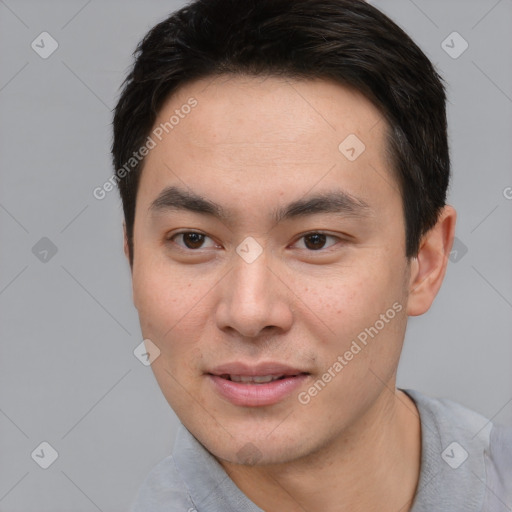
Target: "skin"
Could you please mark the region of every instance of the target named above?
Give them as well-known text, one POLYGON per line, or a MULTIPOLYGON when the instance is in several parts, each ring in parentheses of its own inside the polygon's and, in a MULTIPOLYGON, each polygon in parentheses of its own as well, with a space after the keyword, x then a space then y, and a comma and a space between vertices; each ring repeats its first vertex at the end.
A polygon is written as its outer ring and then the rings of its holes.
POLYGON ((435 227, 423 237, 417 258, 405 258, 405 226, 399 189, 385 154, 386 123, 374 105, 358 92, 328 81, 223 76, 189 83, 166 101, 154 126, 164 122, 193 95, 199 103, 146 157, 137 197, 134 231, 133 297, 144 338, 151 340, 162 351, 151 367, 165 397, 187 429, 215 456, 241 490, 264 511, 409 511, 418 483, 421 455, 421 434, 418 413, 413 401, 396 387, 396 374, 408 316, 425 314, 442 284, 454 235, 456 212, 446 205, 435 227), (217 393, 205 372, 217 365, 237 360, 251 364, 275 360, 310 372, 300 391, 307 391, 350 346, 357 335, 376 322, 396 302, 403 309, 305 406, 295 392, 277 404, 259 407, 235 406, 217 393), (275 223, 269 215, 278 207, 311 194, 340 189, 369 204, 364 216, 313 214, 275 223), (233 211, 230 222, 189 211, 151 211, 150 205, 164 188, 176 184, 233 211), (349 161, 337 148, 349 134, 356 134, 367 148, 355 161, 349 161), (238 245, 250 235, 264 250, 256 260, 249 264, 235 252, 238 245), (196 240, 172 235, 189 229, 207 235, 202 244, 196 240), (329 235, 322 244, 303 237, 320 231, 329 235))

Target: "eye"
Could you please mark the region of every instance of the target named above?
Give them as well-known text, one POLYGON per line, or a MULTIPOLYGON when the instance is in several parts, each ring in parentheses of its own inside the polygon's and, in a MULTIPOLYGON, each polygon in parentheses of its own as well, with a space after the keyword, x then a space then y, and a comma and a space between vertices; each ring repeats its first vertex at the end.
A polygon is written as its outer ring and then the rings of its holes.
MULTIPOLYGON (((174 243, 184 250, 188 250, 193 251, 206 248, 204 244, 207 239, 211 240, 211 244, 210 247, 219 247, 212 239, 203 233, 192 231, 183 231, 170 236, 167 240, 174 243), (181 237, 181 244, 175 241, 181 237)), ((301 236, 298 240, 304 240, 303 246, 299 249, 306 249, 311 252, 326 249, 325 247, 327 239, 335 240, 327 249, 335 245, 341 238, 321 232, 310 232, 301 236)))
MULTIPOLYGON (((174 243, 176 238, 181 237, 183 244, 176 243, 181 248, 187 250, 195 250, 204 248, 203 244, 204 244, 205 239, 211 239, 203 233, 190 231, 176 233, 166 240, 171 241, 174 243)), ((213 242, 213 247, 217 246, 213 242)))
MULTIPOLYGON (((317 251, 321 250, 325 248, 326 239, 330 238, 336 240, 340 240, 340 238, 320 232, 311 232, 301 236, 300 240, 304 239, 305 241, 304 245, 307 250, 313 251, 317 251)), ((336 244, 332 244, 331 247, 336 244)))

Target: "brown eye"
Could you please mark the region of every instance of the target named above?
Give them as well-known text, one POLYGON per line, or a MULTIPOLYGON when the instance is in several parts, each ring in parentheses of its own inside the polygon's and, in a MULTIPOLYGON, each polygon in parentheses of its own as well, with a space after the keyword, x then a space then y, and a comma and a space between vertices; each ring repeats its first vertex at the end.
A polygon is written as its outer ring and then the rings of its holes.
MULTIPOLYGON (((328 239, 339 240, 338 237, 319 232, 312 232, 303 236, 298 240, 304 240, 303 244, 305 249, 312 251, 319 251, 325 248, 325 245, 328 239)), ((327 247, 327 248, 331 247, 336 244, 334 243, 327 247)))
POLYGON ((202 233, 194 232, 182 232, 180 233, 176 233, 171 237, 167 239, 172 242, 173 242, 177 245, 182 249, 187 250, 195 250, 203 248, 204 243, 206 239, 209 239, 209 237, 202 233), (180 243, 175 241, 181 236, 182 242, 180 243))
POLYGON ((306 241, 305 244, 307 248, 313 250, 317 250, 323 248, 324 245, 327 237, 323 234, 319 233, 313 233, 315 234, 308 235, 304 237, 305 241, 306 241))
POLYGON ((200 247, 204 241, 204 235, 198 233, 190 232, 192 233, 187 233, 183 234, 183 240, 187 248, 194 249, 200 248, 200 247))

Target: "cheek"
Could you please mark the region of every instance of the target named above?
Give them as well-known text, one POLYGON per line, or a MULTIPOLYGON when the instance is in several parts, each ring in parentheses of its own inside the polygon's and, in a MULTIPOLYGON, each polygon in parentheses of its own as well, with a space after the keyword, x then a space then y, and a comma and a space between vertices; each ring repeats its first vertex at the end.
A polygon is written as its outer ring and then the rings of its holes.
POLYGON ((308 283, 302 290, 305 304, 316 313, 318 326, 324 333, 323 324, 329 327, 328 336, 325 340, 321 366, 331 367, 339 356, 347 355, 348 366, 342 372, 345 377, 339 379, 332 389, 345 385, 353 391, 352 383, 365 381, 367 386, 369 368, 374 369, 376 374, 388 377, 395 364, 400 352, 406 324, 405 303, 403 292, 403 269, 400 261, 393 265, 383 263, 383 258, 378 258, 370 263, 361 259, 359 263, 337 273, 321 284, 317 281, 308 283))
POLYGON ((207 298, 204 297, 206 293, 206 283, 189 277, 184 277, 178 272, 170 270, 168 266, 159 265, 155 262, 146 265, 140 257, 138 265, 134 265, 133 276, 133 288, 134 304, 138 311, 141 326, 144 336, 153 337, 157 340, 165 341, 180 337, 180 333, 187 332, 188 336, 193 336, 197 326, 201 324, 198 320, 198 316, 203 316, 207 298))
POLYGON ((333 329, 336 333, 338 329, 345 331, 351 327, 365 327, 369 321, 374 321, 397 301, 401 302, 403 288, 402 284, 403 277, 398 270, 400 265, 396 265, 395 269, 383 266, 380 269, 376 262, 368 263, 363 262, 330 275, 328 280, 318 281, 312 281, 306 286, 301 287, 303 297, 307 298, 307 305, 312 307, 321 319, 333 324, 333 329))

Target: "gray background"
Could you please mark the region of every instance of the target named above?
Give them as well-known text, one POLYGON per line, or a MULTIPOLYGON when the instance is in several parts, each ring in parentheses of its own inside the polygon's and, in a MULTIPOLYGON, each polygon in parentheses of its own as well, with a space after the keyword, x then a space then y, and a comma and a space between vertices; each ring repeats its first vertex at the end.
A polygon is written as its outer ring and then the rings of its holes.
MULTIPOLYGON (((115 511, 127 510, 146 474, 172 447, 177 420, 161 394, 149 367, 142 365, 132 352, 142 339, 131 297, 129 269, 122 252, 122 215, 116 190, 99 202, 91 193, 112 174, 109 157, 111 112, 137 42, 151 26, 183 3, 176 1, 0 0, 0 226, 1 230, 0 273, 0 512, 115 511), (49 32, 60 46, 51 56, 43 60, 30 46, 43 30, 49 32), (58 459, 44 471, 30 455, 45 440, 58 451, 58 459), (46 236, 57 249, 56 254, 40 252, 49 247, 46 236)), ((375 4, 407 30, 432 60, 448 82, 450 135, 454 177, 449 198, 458 211, 458 252, 452 256, 444 286, 429 313, 410 320, 398 381, 400 387, 418 389, 430 395, 451 398, 501 423, 512 425, 512 228, 512 202, 504 193, 512 184, 512 0, 395 0, 374 0, 375 4), (440 45, 455 30, 469 43, 469 48, 455 60, 440 45)), ((450 45, 460 50, 460 39, 450 45)))

